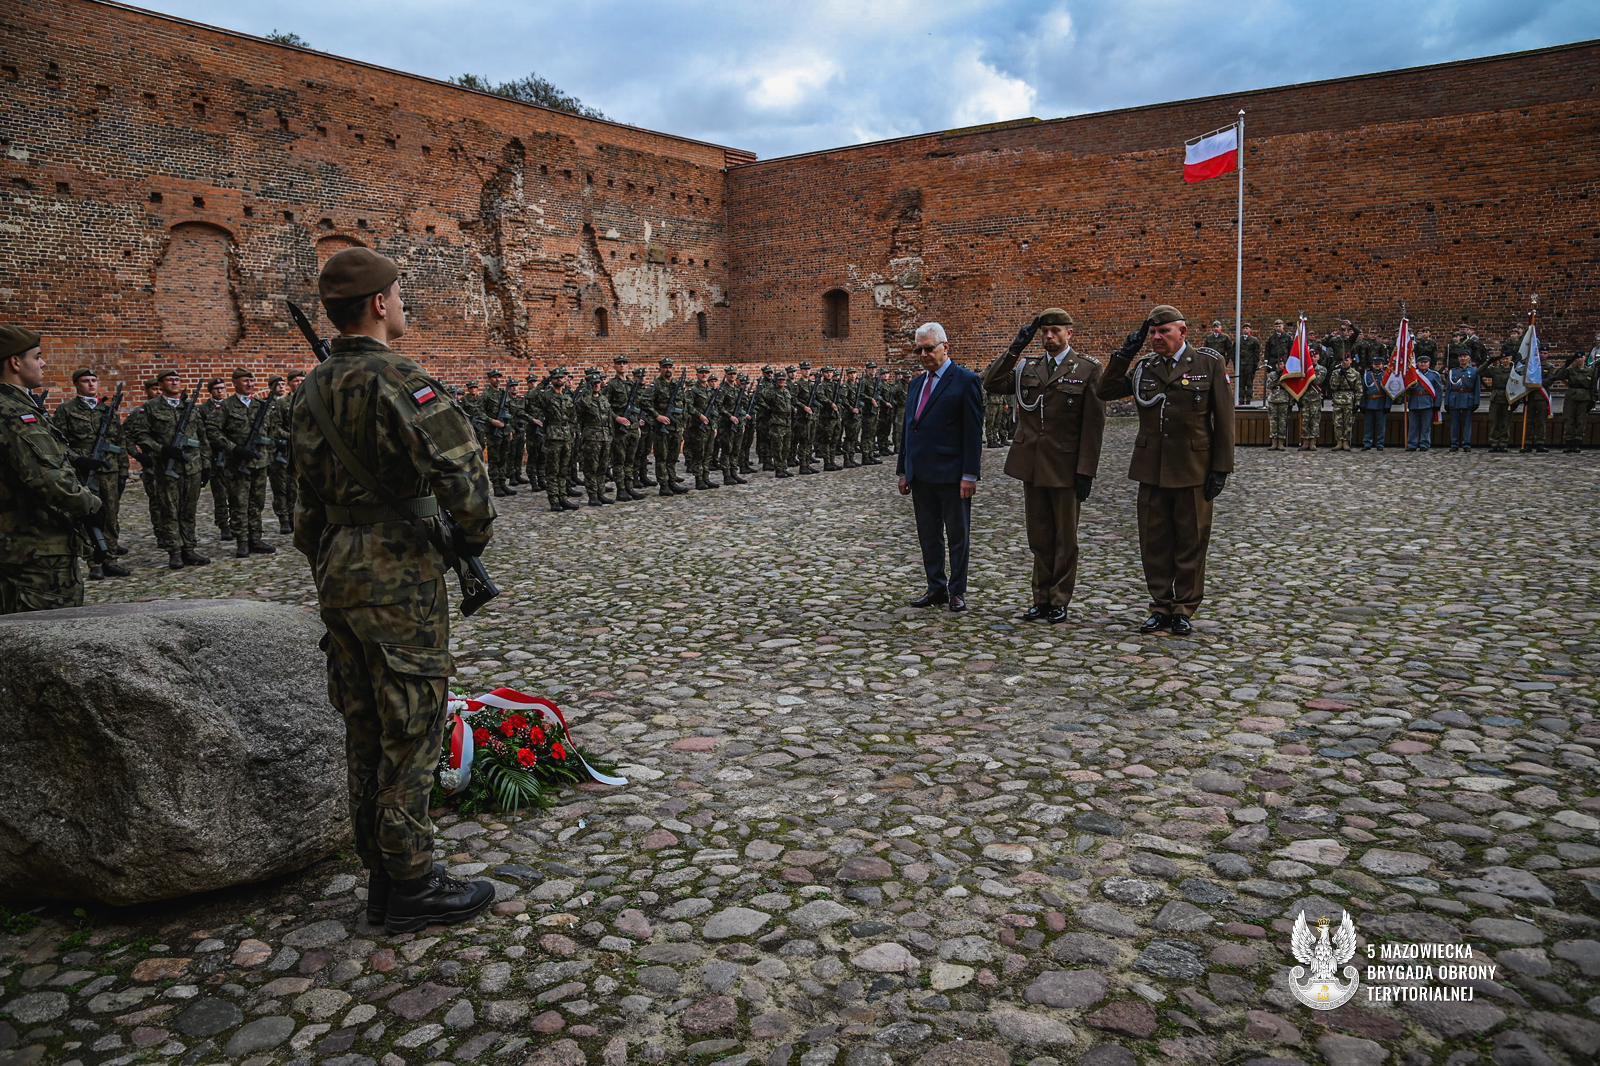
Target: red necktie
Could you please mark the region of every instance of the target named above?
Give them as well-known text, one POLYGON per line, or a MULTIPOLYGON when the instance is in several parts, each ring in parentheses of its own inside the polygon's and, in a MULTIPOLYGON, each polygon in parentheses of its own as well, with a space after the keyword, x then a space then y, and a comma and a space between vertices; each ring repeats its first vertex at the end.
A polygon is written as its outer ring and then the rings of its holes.
POLYGON ((936 380, 934 374, 929 374, 926 380, 924 388, 914 417, 914 421, 919 421, 931 396, 936 380))

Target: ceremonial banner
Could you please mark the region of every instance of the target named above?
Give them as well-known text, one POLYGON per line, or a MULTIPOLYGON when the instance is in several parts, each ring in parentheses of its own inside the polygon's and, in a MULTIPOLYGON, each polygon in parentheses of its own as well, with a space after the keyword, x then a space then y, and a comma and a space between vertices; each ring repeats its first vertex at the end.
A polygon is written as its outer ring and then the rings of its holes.
POLYGON ((1524 399, 1526 395, 1536 389, 1545 395, 1547 405, 1549 397, 1542 384, 1542 362, 1536 320, 1530 322, 1521 342, 1517 363, 1509 376, 1506 390, 1509 403, 1514 405, 1524 399))
POLYGON ((1306 317, 1302 314, 1299 319, 1291 350, 1285 360, 1280 383, 1298 402, 1316 378, 1318 367, 1309 341, 1306 317))

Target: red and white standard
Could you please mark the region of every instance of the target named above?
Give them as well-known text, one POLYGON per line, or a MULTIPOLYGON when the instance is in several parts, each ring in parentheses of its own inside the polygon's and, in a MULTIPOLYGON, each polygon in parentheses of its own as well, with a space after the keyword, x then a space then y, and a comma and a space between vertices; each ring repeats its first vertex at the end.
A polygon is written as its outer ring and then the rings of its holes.
POLYGON ((1231 125, 1185 143, 1184 182, 1197 183, 1237 171, 1239 164, 1239 142, 1237 125, 1231 125))

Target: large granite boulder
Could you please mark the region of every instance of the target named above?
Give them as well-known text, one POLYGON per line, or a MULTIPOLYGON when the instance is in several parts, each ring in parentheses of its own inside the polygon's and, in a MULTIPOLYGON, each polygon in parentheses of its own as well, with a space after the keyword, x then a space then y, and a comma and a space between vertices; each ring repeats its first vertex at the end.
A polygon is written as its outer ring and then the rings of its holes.
POLYGON ((247 600, 192 600, 101 606, 0 617, 0 735, 5 736, 5 777, 0 783, 0 899, 94 899, 120 905, 171 898, 268 878, 301 868, 337 850, 349 837, 342 721, 328 703, 319 621, 304 609, 247 600))

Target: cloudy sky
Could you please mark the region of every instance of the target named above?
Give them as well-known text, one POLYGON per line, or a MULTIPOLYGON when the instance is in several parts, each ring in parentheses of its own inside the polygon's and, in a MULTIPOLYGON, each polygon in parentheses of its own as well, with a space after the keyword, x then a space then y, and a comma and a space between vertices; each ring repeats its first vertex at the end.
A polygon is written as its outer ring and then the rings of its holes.
POLYGON ((246 5, 233 0, 143 0, 156 10, 250 33, 292 30, 318 49, 440 79, 470 71, 500 82, 536 72, 616 120, 756 151, 762 158, 1031 115, 1047 118, 1508 52, 1600 37, 1600 2, 1582 0, 1236 0, 1226 3, 1167 0, 836 0, 717 2, 702 0, 280 0, 246 5))

